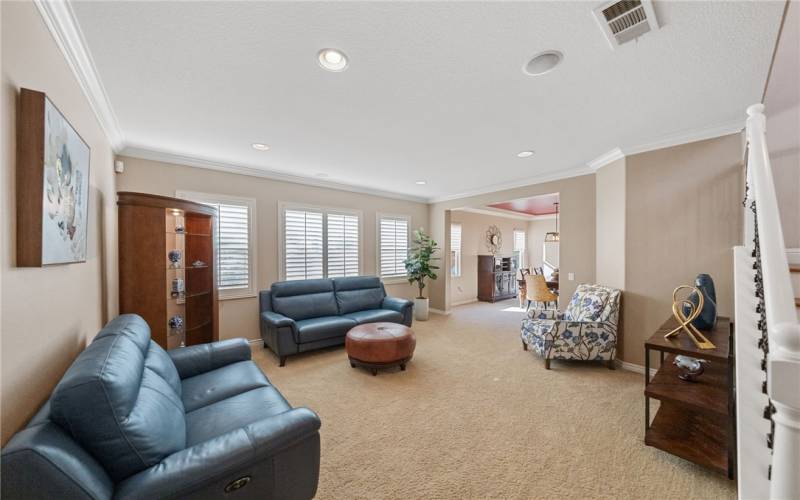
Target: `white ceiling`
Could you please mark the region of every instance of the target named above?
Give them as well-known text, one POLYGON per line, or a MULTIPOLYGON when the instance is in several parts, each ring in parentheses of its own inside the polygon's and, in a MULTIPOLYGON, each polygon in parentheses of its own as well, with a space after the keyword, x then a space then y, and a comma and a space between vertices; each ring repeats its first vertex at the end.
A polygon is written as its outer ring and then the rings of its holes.
POLYGON ((130 154, 148 156, 154 151, 206 162, 261 169, 272 172, 340 183, 433 200, 495 189, 585 170, 587 162, 618 146, 622 151, 705 130, 722 130, 743 122, 746 106, 760 101, 784 5, 783 1, 767 2, 655 2, 660 29, 612 52, 591 12, 600 2, 531 2, 527 3, 399 2, 73 2, 74 13, 130 154), (564 52, 565 60, 554 72, 538 77, 525 76, 520 69, 533 54, 552 48, 564 52), (341 48, 350 58, 350 67, 340 74, 320 70, 315 55, 324 47, 341 48), (270 152, 257 152, 249 146, 256 141, 271 145, 270 152), (532 158, 518 159, 515 153, 530 148, 537 152, 532 158))

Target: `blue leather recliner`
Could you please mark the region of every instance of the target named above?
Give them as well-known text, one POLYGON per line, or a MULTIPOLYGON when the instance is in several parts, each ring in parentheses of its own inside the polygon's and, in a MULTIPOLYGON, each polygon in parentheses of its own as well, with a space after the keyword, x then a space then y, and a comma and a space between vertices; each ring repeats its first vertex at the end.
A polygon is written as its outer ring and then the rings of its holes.
POLYGON ((315 496, 318 480, 320 455, 319 417, 307 408, 292 408, 251 359, 249 344, 242 338, 166 351, 150 339, 150 329, 138 315, 122 315, 110 322, 72 364, 52 394, 28 426, 17 433, 2 451, 2 498, 7 499, 151 499, 164 498, 307 499, 315 496))
POLYGON ((350 277, 277 282, 273 283, 270 290, 261 291, 259 296, 261 333, 265 346, 271 349, 280 359, 280 366, 284 366, 287 356, 299 353, 344 343, 347 332, 358 324, 381 322, 395 322, 411 327, 413 314, 413 303, 408 300, 386 296, 385 288, 379 278, 371 276, 350 277))

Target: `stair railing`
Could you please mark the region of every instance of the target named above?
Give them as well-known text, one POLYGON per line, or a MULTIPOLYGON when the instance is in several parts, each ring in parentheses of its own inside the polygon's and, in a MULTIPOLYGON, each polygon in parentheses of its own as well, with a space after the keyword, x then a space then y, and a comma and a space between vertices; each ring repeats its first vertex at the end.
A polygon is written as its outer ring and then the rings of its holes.
POLYGON ((762 302, 765 315, 759 325, 763 335, 764 349, 767 354, 767 393, 771 401, 773 430, 767 440, 772 446, 772 457, 769 492, 771 500, 800 499, 800 327, 796 314, 792 286, 771 166, 766 143, 766 121, 763 104, 754 104, 747 109, 748 118, 746 123, 747 155, 748 199, 753 200, 755 245, 757 293, 762 294, 759 298, 762 302))

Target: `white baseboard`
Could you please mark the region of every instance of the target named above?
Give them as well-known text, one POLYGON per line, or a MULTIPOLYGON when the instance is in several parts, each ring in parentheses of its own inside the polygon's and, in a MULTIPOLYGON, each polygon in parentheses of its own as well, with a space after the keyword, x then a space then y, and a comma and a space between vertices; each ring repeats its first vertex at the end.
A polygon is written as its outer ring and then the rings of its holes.
POLYGON ((474 298, 470 299, 457 302, 451 302, 451 307, 469 304, 478 302, 478 298, 474 298))
MULTIPOLYGON (((615 359, 615 365, 620 368, 624 370, 633 372, 641 374, 645 374, 645 367, 640 365, 623 361, 619 359, 615 359)), ((655 375, 658 370, 654 368, 650 368, 650 375, 651 377, 655 375)))
POLYGON ((442 315, 449 315, 451 314, 450 311, 446 311, 434 308, 429 308, 429 311, 432 313, 442 315))
POLYGON ((789 264, 800 264, 800 248, 786 248, 787 259, 789 264))

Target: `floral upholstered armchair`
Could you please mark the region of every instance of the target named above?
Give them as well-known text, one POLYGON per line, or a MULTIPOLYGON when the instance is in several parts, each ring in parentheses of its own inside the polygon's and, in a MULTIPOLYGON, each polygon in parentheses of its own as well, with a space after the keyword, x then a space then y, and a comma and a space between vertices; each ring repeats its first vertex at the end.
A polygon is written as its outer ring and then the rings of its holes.
POLYGON ((524 350, 529 348, 544 358, 546 370, 550 368, 550 359, 599 360, 606 361, 609 368, 613 369, 616 346, 620 299, 620 290, 596 285, 580 284, 565 311, 530 309, 521 324, 521 336, 524 350))

